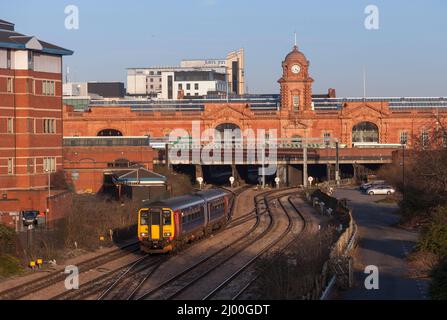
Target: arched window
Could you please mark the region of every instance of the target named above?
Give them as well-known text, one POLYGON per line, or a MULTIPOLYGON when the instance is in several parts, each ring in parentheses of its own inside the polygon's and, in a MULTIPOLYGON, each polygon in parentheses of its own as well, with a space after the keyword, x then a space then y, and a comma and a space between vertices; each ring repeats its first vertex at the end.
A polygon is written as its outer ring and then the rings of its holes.
POLYGON ((302 137, 299 135, 293 135, 292 138, 292 143, 298 143, 302 142, 302 137))
POLYGON ((352 134, 352 142, 355 143, 379 143, 379 131, 378 126, 371 122, 362 122, 353 127, 352 134))
POLYGON ((217 131, 220 132, 222 141, 225 139, 225 132, 228 132, 232 134, 233 138, 232 137, 232 142, 234 142, 236 140, 240 140, 242 137, 242 132, 240 128, 240 127, 235 124, 231 123, 225 123, 218 125, 216 128, 217 131))
POLYGON ((98 132, 97 136, 123 136, 122 132, 118 131, 120 130, 112 129, 104 129, 99 132, 98 132))
POLYGON ((108 163, 108 167, 111 168, 115 167, 116 168, 126 168, 130 167, 135 164, 127 159, 121 158, 120 159, 116 159, 115 161, 108 163))

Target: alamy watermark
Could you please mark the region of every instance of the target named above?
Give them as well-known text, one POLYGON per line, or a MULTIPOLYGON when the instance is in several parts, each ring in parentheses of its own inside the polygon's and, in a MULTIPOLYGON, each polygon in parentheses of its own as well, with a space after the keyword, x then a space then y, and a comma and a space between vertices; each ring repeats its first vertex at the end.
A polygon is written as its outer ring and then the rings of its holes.
POLYGON ((367 290, 379 290, 379 268, 374 265, 370 265, 365 268, 364 273, 369 275, 365 278, 364 283, 364 285, 367 290))
POLYGON ((64 273, 69 275, 66 278, 64 283, 66 290, 78 290, 79 288, 79 271, 78 267, 71 265, 70 266, 66 266, 64 273))
POLYGON ((68 30, 78 30, 79 28, 79 8, 75 5, 69 5, 65 7, 64 13, 66 14, 65 23, 65 28, 68 30))
POLYGON ((180 128, 172 130, 169 135, 169 147, 168 158, 170 164, 203 164, 201 165, 244 164, 261 165, 259 172, 260 175, 272 175, 276 173, 277 169, 277 129, 271 129, 268 130, 260 129, 255 130, 251 129, 240 130, 239 128, 227 129, 220 131, 214 128, 208 128, 202 131, 200 121, 192 121, 192 135, 189 135, 188 131, 180 128))
POLYGON ((367 30, 379 30, 380 26, 380 14, 378 6, 374 5, 369 5, 365 7, 364 13, 367 15, 364 21, 364 25, 367 30))

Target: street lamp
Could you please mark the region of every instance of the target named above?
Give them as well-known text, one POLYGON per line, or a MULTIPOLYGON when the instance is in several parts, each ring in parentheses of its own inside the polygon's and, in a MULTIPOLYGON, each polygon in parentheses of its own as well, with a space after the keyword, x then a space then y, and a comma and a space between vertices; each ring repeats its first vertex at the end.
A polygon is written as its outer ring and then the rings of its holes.
POLYGON ((49 167, 45 169, 45 173, 46 171, 48 174, 48 192, 47 207, 46 212, 45 221, 47 224, 49 212, 50 199, 51 195, 51 168, 49 167))
POLYGON ((405 147, 406 147, 405 143, 402 143, 402 190, 403 200, 405 200, 405 147))

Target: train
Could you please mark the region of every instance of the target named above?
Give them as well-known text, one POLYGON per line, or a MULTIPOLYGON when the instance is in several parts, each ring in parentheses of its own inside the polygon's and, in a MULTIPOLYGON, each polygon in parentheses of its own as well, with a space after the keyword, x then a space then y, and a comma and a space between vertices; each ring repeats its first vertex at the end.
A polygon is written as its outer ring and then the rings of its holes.
POLYGON ((148 201, 144 201, 138 212, 138 237, 141 251, 148 253, 168 253, 177 250, 186 244, 198 239, 205 237, 224 227, 232 219, 231 203, 234 199, 234 195, 226 190, 216 188, 154 202, 148 201))

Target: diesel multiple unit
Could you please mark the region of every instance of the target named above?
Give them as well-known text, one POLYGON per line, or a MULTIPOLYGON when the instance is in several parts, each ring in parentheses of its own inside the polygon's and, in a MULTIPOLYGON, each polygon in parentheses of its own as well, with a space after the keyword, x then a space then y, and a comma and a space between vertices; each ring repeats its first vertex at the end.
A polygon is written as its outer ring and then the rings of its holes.
POLYGON ((138 213, 138 236, 140 243, 141 250, 150 253, 159 253, 170 252, 187 243, 212 233, 212 232, 225 226, 231 218, 230 202, 232 199, 232 194, 219 189, 210 189, 212 190, 202 191, 190 195, 186 195, 155 202, 144 202, 138 213))

